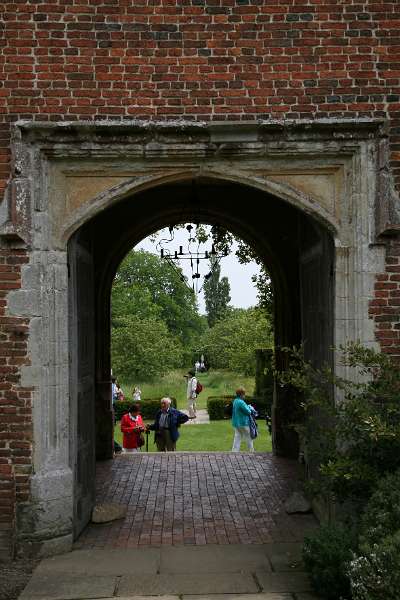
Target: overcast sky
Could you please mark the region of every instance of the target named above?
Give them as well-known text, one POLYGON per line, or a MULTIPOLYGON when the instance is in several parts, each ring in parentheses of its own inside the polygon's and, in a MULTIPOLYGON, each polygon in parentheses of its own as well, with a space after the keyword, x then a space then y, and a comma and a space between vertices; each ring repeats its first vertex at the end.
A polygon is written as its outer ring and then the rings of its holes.
MULTIPOLYGON (((255 286, 251 280, 251 276, 259 272, 259 268, 256 263, 252 262, 245 265, 240 265, 234 253, 235 247, 233 247, 231 254, 221 259, 221 276, 227 276, 229 280, 231 291, 231 305, 235 307, 248 308, 246 307, 255 306, 257 302, 255 286)), ((188 234, 186 229, 174 230, 174 239, 172 243, 160 242, 163 239, 169 239, 170 235, 168 229, 164 229, 159 232, 155 241, 146 238, 135 247, 135 249, 142 249, 160 256, 160 248, 169 249, 172 254, 174 250, 179 250, 179 246, 183 245, 183 252, 187 248, 188 234)), ((199 271, 201 275, 199 289, 204 281, 203 276, 209 272, 209 260, 200 260, 199 271)), ((190 265, 190 261, 180 261, 180 265, 189 282, 192 283, 192 271, 190 265)), ((200 313, 205 313, 204 299, 202 291, 198 295, 199 307, 200 313)), ((206 249, 210 249, 211 243, 200 246, 199 250, 203 252, 206 249)), ((191 249, 194 250, 196 245, 192 244, 191 249)))

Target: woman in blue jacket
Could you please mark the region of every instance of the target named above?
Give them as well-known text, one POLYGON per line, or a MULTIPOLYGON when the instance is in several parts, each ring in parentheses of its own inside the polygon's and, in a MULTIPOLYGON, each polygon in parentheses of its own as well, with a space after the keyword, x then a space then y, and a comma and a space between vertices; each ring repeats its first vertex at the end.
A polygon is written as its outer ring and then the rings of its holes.
POLYGON ((244 400, 245 396, 245 390, 243 387, 239 387, 236 391, 236 396, 233 401, 232 410, 232 425, 234 429, 234 437, 232 449, 233 452, 239 452, 242 440, 246 442, 248 451, 254 452, 253 440, 250 435, 249 415, 252 413, 252 409, 248 406, 244 400))

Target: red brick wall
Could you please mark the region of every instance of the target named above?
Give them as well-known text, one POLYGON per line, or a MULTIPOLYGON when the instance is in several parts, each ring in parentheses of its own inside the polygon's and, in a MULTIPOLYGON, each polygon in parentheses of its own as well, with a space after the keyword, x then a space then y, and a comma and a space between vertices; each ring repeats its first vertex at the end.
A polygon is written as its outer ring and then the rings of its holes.
MULTIPOLYGON (((45 120, 131 117, 250 120, 257 118, 383 117, 390 119, 393 173, 400 185, 400 5, 398 0, 52 0, 45 2, 16 0, 4 3, 2 28, 4 37, 0 47, 0 109, 3 119, 0 141, 6 148, 9 122, 20 117, 45 120)), ((8 176, 7 149, 0 154, 2 178, 8 176)))
POLYGON ((386 272, 377 276, 375 286, 375 299, 370 302, 370 316, 374 319, 376 328, 376 337, 383 351, 396 357, 396 359, 400 358, 400 240, 391 240, 388 245, 386 255, 386 272))
POLYGON ((21 365, 27 362, 27 349, 28 321, 23 318, 6 316, 6 296, 8 291, 20 287, 21 265, 29 260, 24 250, 0 250, 0 559, 6 557, 13 545, 15 512, 15 502, 28 500, 29 496, 29 477, 31 470, 32 455, 31 416, 31 390, 21 388, 19 370, 21 365))

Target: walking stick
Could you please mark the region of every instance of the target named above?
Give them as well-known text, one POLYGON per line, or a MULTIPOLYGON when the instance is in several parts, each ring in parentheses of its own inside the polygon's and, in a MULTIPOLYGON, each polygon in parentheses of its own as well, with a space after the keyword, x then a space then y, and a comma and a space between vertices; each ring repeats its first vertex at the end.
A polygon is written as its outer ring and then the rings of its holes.
POLYGON ((148 452, 148 439, 150 431, 146 430, 145 432, 146 438, 146 452, 148 452))

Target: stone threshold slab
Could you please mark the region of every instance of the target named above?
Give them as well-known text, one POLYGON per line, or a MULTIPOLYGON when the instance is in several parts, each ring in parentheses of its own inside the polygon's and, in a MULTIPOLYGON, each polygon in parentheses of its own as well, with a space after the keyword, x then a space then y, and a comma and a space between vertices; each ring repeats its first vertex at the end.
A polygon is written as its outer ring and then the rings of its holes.
POLYGON ((229 593, 238 594, 258 593, 259 589, 253 577, 247 573, 211 573, 207 575, 203 574, 167 574, 163 573, 155 576, 146 576, 142 575, 134 576, 123 576, 120 580, 117 595, 122 596, 134 595, 139 589, 143 595, 178 595, 193 594, 195 591, 196 596, 200 594, 206 595, 216 593, 225 594, 229 593))
POLYGON ((115 592, 117 582, 117 578, 105 576, 92 576, 64 574, 58 573, 54 574, 37 574, 35 573, 22 593, 19 597, 19 600, 83 600, 98 599, 112 597, 115 592))

